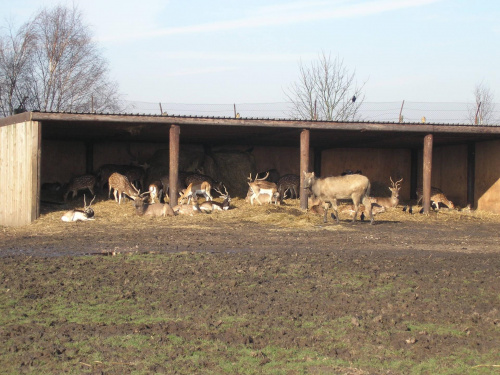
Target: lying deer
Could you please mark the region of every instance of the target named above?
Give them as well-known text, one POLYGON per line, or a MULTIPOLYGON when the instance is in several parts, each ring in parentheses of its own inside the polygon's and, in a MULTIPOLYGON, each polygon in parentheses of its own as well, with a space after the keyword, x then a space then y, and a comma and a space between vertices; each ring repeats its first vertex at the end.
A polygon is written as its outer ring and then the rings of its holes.
POLYGON ((204 181, 198 184, 190 183, 187 188, 179 192, 180 196, 179 201, 181 202, 187 198, 187 203, 189 204, 194 196, 197 200, 197 195, 203 195, 208 202, 214 200, 210 194, 211 187, 210 182, 204 181))
POLYGON ((222 203, 211 201, 206 201, 200 204, 199 207, 201 211, 206 212, 218 211, 227 210, 230 208, 231 197, 229 195, 224 185, 225 193, 222 193, 219 189, 215 189, 220 195, 223 199, 222 203))
POLYGON ((72 222, 81 221, 94 220, 94 212, 92 208, 91 209, 91 205, 95 199, 95 195, 94 197, 90 203, 88 207, 86 204, 85 194, 84 197, 84 206, 83 210, 79 210, 75 209, 68 211, 61 217, 61 220, 65 222, 72 222))
POLYGON ((140 191, 131 184, 127 177, 116 172, 110 175, 108 180, 109 188, 108 199, 111 195, 111 190, 114 189, 114 193, 115 201, 121 204, 122 194, 128 195, 131 199, 135 200, 139 198, 140 191))
POLYGON ((174 216, 174 212, 170 205, 157 202, 158 203, 149 204, 146 198, 140 197, 134 201, 134 205, 136 212, 139 216, 150 216, 159 217, 174 216))
POLYGON ((255 180, 252 181, 251 173, 250 175, 248 184, 249 188, 248 195, 250 195, 250 203, 253 205, 254 200, 257 199, 258 204, 262 205, 262 203, 258 197, 263 194, 268 194, 271 198, 271 203, 273 200, 275 204, 279 204, 279 194, 276 183, 265 180, 269 174, 269 171, 264 177, 259 179, 256 175, 255 180))
POLYGON ((403 180, 403 178, 395 183, 393 181, 391 176, 390 179, 392 186, 388 187, 391 192, 391 197, 374 197, 369 199, 372 201, 372 204, 376 204, 383 207, 388 208, 396 207, 399 203, 399 192, 401 188, 401 183, 403 180))
POLYGON ((197 203, 193 204, 179 204, 173 207, 173 211, 175 214, 184 215, 188 215, 192 216, 196 214, 200 213, 200 209, 197 203))

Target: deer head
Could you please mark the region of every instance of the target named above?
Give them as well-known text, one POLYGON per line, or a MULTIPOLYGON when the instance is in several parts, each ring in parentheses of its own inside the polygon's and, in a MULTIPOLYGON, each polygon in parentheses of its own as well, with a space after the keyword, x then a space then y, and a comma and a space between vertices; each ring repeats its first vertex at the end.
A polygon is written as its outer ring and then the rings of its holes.
POLYGON ((390 177, 390 179, 392 186, 388 188, 391 192, 393 196, 397 197, 399 196, 399 192, 401 188, 401 184, 403 180, 403 178, 402 178, 398 181, 395 183, 392 179, 392 177, 390 177))
POLYGON ((83 210, 88 219, 94 216, 94 212, 91 206, 94 201, 96 197, 95 195, 87 207, 86 202, 86 197, 84 193, 84 206, 83 210))

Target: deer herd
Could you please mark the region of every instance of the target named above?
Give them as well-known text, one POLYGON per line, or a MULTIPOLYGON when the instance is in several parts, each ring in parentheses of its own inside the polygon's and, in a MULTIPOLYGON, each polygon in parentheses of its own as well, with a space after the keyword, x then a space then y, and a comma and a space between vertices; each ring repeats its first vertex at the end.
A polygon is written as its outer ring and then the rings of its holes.
MULTIPOLYGON (((147 178, 146 167, 107 164, 100 167, 95 174, 86 174, 72 178, 64 190, 63 195, 65 203, 71 194, 73 200, 81 190, 88 190, 94 197, 87 207, 85 195, 83 210, 69 210, 60 218, 67 222, 94 220, 94 211, 91 206, 95 199, 97 188, 100 192, 108 185, 108 200, 112 196, 119 206, 128 199, 133 201, 134 210, 138 216, 148 216, 161 217, 179 215, 190 215, 229 210, 231 206, 231 198, 225 185, 200 172, 192 173, 180 172, 177 189, 179 193, 178 204, 172 207, 169 203, 169 176, 165 175, 145 185, 147 178), (214 192, 221 202, 214 201, 214 192)), ((332 218, 339 224, 339 213, 351 216, 355 223, 359 214, 362 221, 366 217, 373 223, 375 215, 398 206, 402 178, 395 182, 389 177, 392 186, 388 186, 391 196, 376 197, 370 196, 371 186, 369 179, 359 171, 353 172, 348 170, 339 176, 318 177, 312 172, 303 172, 303 186, 309 196, 308 201, 309 211, 323 216, 323 221, 327 222, 328 209, 332 209, 332 218), (343 204, 339 207, 338 203, 343 200, 352 200, 352 205, 343 204)), ((300 175, 286 174, 280 177, 276 168, 271 170, 248 177, 248 192, 245 200, 252 205, 272 204, 281 205, 286 198, 298 199, 300 195, 300 175)), ((438 211, 440 203, 453 210, 454 206, 441 190, 433 187, 431 191, 431 202, 438 211)), ((422 187, 416 190, 419 205, 423 197, 422 187)))

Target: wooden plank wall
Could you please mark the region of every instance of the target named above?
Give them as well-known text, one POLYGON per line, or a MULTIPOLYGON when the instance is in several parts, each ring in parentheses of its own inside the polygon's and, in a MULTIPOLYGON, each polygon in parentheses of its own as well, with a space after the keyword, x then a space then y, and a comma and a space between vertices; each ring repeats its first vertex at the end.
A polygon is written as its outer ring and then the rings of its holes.
POLYGON ((0 226, 17 226, 29 224, 39 216, 40 208, 40 170, 41 148, 41 125, 37 122, 29 121, 0 127, 0 226))

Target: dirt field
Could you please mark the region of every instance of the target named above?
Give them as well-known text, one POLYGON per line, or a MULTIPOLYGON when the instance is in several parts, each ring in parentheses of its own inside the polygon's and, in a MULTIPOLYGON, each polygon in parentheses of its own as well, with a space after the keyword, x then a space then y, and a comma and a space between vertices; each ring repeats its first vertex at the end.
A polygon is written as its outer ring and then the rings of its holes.
POLYGON ((377 216, 374 226, 364 222, 352 225, 343 215, 340 226, 299 210, 297 202, 281 206, 252 207, 238 199, 231 211, 187 217, 147 218, 135 216, 130 203, 120 206, 108 200, 95 203, 96 221, 64 224, 60 219, 67 206, 43 206, 43 216, 29 227, 0 228, 0 309, 0 361, 7 373, 103 373, 108 374, 147 373, 382 374, 498 374, 500 362, 500 216, 475 212, 445 211, 427 216, 404 214, 400 208, 377 216))

